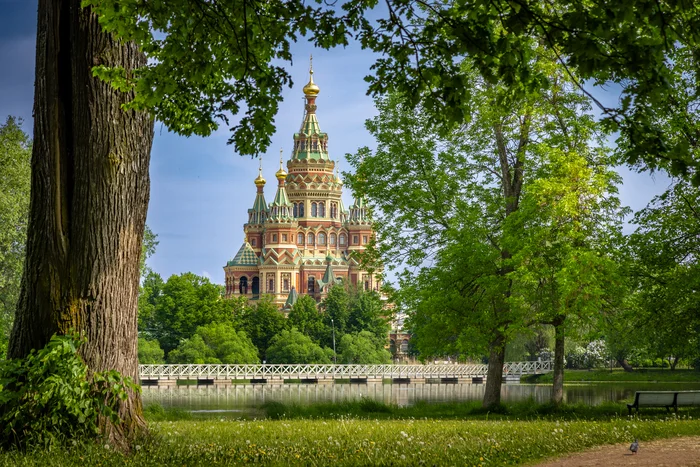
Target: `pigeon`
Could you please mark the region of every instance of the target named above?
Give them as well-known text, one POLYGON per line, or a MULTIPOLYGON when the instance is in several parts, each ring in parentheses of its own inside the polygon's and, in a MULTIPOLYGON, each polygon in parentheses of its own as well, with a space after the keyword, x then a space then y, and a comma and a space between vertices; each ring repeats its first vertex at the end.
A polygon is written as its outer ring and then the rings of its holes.
POLYGON ((630 446, 629 450, 632 451, 633 454, 637 454, 638 453, 639 445, 638 441, 636 438, 635 440, 630 446))

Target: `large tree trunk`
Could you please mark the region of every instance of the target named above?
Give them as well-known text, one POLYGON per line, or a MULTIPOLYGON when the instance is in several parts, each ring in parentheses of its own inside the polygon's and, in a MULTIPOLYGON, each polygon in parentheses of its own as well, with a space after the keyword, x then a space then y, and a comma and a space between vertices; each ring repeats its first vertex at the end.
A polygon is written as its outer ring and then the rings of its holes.
POLYGON ((565 340, 563 326, 564 318, 562 317, 555 321, 555 342, 554 357, 553 380, 551 402, 556 405, 562 404, 563 400, 564 366, 565 340))
MULTIPOLYGON (((130 98, 92 76, 92 67, 101 64, 124 67, 128 72, 145 63, 145 58, 133 43, 119 43, 101 31, 97 18, 89 9, 80 9, 80 0, 39 0, 38 15, 31 198, 26 257, 21 293, 8 353, 11 358, 24 358, 31 350, 43 347, 54 333, 65 334, 72 330, 80 331, 89 341, 80 349, 85 362, 92 371, 114 369, 138 381, 137 350, 137 305, 140 255, 150 189, 148 166, 153 135, 153 121, 147 114, 123 110, 119 107, 130 98)), ((124 441, 144 424, 139 394, 131 394, 120 410, 126 432, 105 424, 106 434, 117 443, 124 441)))
POLYGON ((493 407, 499 405, 501 400, 501 391, 503 376, 503 366, 505 358, 505 352, 506 348, 505 341, 505 337, 499 332, 490 345, 489 361, 485 389, 484 397, 482 405, 486 408, 493 407))

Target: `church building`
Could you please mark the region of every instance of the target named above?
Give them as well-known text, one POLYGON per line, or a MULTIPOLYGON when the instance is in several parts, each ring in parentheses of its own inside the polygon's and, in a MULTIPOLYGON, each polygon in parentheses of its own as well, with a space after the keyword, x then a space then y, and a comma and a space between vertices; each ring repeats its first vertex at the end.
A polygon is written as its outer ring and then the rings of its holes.
POLYGON ((224 266, 227 298, 245 296, 252 300, 259 299, 263 294, 272 296, 276 304, 287 311, 301 294, 308 294, 320 301, 327 292, 329 286, 341 280, 368 290, 379 290, 377 274, 362 270, 356 255, 366 248, 373 234, 367 208, 363 199, 357 197, 348 211, 341 200, 343 184, 328 153, 328 135, 321 131, 316 113, 317 109, 316 100, 320 90, 313 80, 313 70, 311 66, 309 81, 303 88, 306 102, 304 117, 299 132, 294 135, 294 143, 286 172, 281 157, 279 170, 275 174, 277 184, 275 196, 271 202, 266 201, 264 191, 266 182, 262 174, 262 165, 254 182, 257 190, 252 208, 248 210, 248 222, 243 226, 244 234, 243 242, 235 257, 224 266))

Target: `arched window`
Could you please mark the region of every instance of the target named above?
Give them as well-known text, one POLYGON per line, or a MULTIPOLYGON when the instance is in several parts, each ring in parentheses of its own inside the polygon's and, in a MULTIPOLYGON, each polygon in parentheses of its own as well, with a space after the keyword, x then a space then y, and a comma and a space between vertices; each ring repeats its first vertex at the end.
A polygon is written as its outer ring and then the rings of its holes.
POLYGON ((318 244, 321 245, 325 245, 326 243, 326 234, 324 233, 319 233, 318 236, 318 244))
POLYGON ((311 217, 317 217, 318 215, 318 208, 317 203, 313 202, 311 205, 311 217))
POLYGON ((302 233, 298 233, 297 238, 297 244, 303 245, 304 243, 304 234, 302 233))
POLYGON ((293 215, 294 217, 298 217, 297 203, 293 203, 293 215))
POLYGON ((344 234, 340 234, 339 239, 339 245, 341 246, 345 246, 346 244, 346 235, 344 234))
POLYGON ((318 209, 319 211, 318 213, 319 217, 325 217, 325 204, 324 202, 320 202, 318 205, 318 209))
POLYGON ((239 293, 243 295, 247 294, 248 292, 248 282, 247 277, 244 276, 240 278, 239 285, 239 293))
POLYGON ((311 294, 315 293, 315 277, 313 276, 309 276, 308 280, 307 293, 311 294))
POLYGON ((274 279, 269 279, 268 284, 268 293, 273 293, 275 292, 274 283, 274 279))
POLYGON ((307 244, 310 245, 314 245, 315 239, 314 235, 313 233, 309 233, 307 237, 307 244))
POLYGON ((331 233, 330 236, 330 244, 331 246, 335 246, 336 245, 336 241, 337 237, 335 233, 331 233))
POLYGON ((304 203, 302 202, 300 203, 299 204, 298 210, 299 212, 299 217, 304 217, 304 203))
POLYGON ((334 219, 337 218, 337 212, 338 208, 337 207, 337 203, 333 202, 332 204, 331 202, 330 213, 330 217, 334 219))
POLYGON ((402 353, 407 353, 409 350, 409 341, 405 339, 403 340, 402 340, 400 348, 402 353))
POLYGON ((255 299, 259 298, 260 290, 260 278, 258 277, 253 277, 252 282, 252 293, 253 297, 251 298, 255 299))

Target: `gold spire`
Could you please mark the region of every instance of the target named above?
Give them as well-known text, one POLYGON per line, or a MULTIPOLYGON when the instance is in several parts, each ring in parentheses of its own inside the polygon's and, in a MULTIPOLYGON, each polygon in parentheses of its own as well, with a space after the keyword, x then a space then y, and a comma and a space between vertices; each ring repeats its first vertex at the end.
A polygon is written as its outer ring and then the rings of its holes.
POLYGON ((277 179, 281 181, 282 180, 286 179, 287 175, 283 168, 283 150, 284 149, 280 148, 280 167, 279 171, 277 171, 275 175, 277 179))
POLYGON ((339 175, 339 169, 340 168, 336 167, 336 183, 340 183, 338 184, 343 185, 343 181, 341 179, 339 175))
POLYGON ((315 97, 320 93, 320 88, 314 83, 313 78, 312 56, 310 56, 309 75, 309 82, 304 86, 303 91, 307 98, 310 97, 315 97))
POLYGON ((258 177, 254 180, 255 185, 259 187, 261 187, 265 185, 266 181, 263 177, 262 174, 262 156, 260 156, 259 160, 260 160, 258 177))

